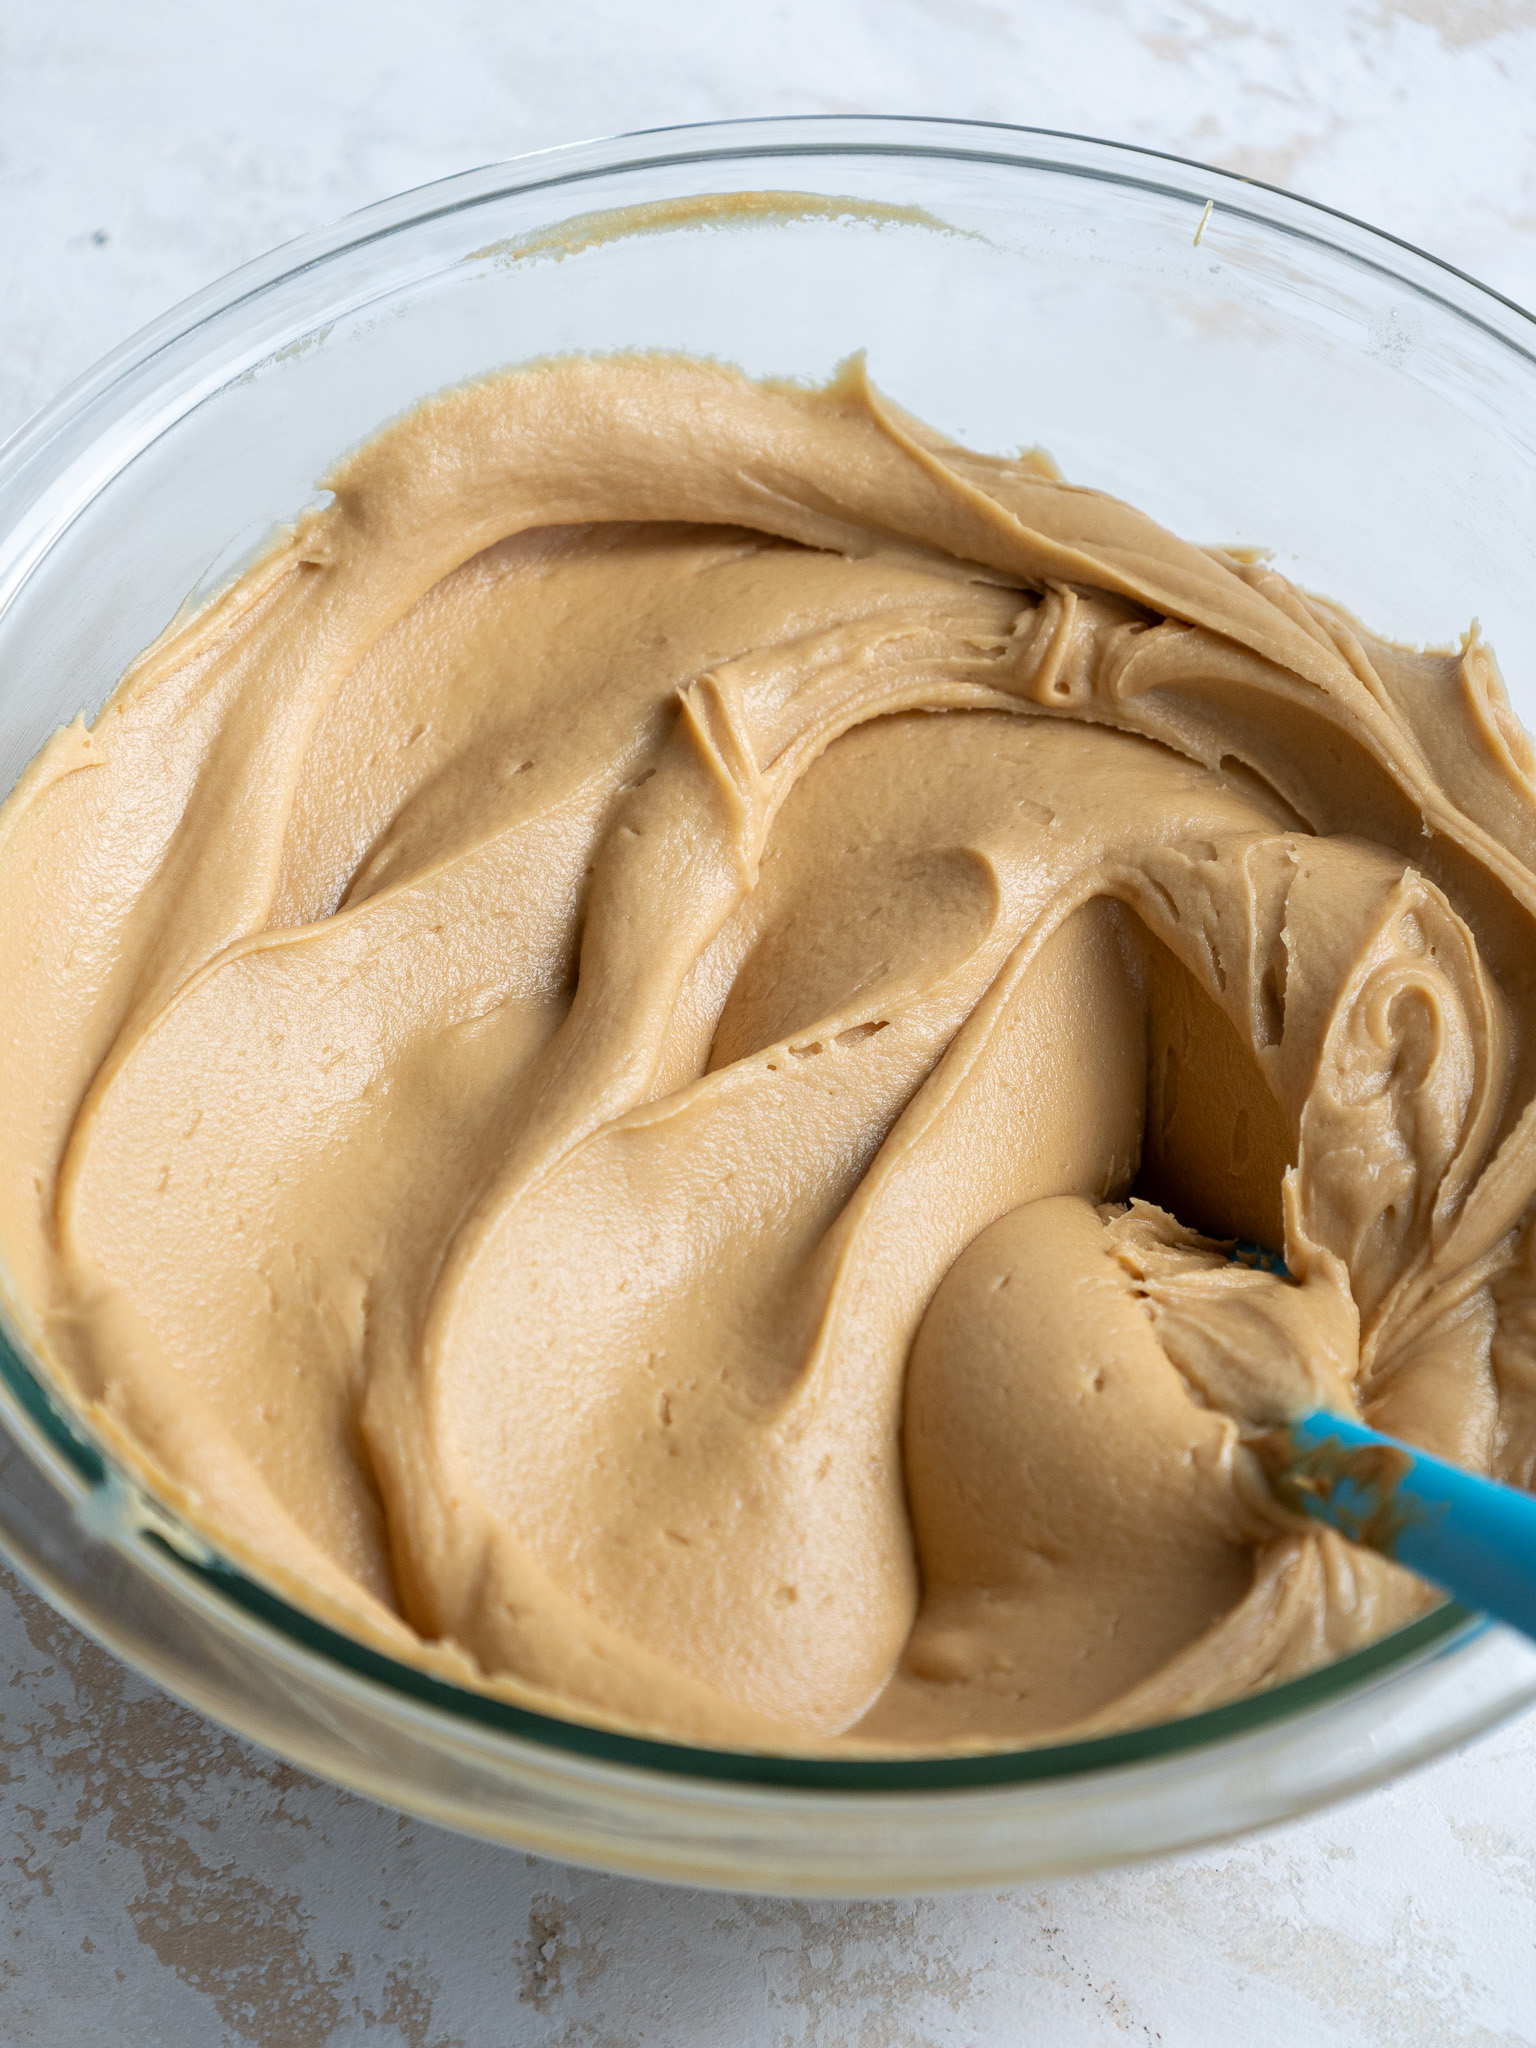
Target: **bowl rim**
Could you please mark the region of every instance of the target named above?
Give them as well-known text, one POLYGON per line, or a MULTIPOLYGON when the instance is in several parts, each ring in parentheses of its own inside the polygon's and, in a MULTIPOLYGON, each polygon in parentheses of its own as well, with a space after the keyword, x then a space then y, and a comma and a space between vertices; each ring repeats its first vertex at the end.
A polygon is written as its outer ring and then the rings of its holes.
POLYGON ((24 464, 60 425, 166 348, 206 322, 349 249, 501 197, 569 186, 602 177, 718 159, 860 156, 928 157, 1062 173, 1202 205, 1206 201, 1255 225, 1327 247, 1435 302, 1536 364, 1536 311, 1407 239, 1274 183, 1170 152, 1072 130, 930 115, 850 115, 821 113, 765 116, 656 126, 550 146, 411 186, 292 237, 216 278, 134 331, 69 382, 0 441, 0 480, 24 464), (1028 138, 1035 150, 957 146, 966 137, 1028 138), (1132 164, 1169 167, 1164 176, 1133 175, 1132 164), (1406 257, 1410 270, 1371 254, 1373 249, 1406 257), (636 146, 664 141, 674 146, 633 153, 636 146), (1195 181, 1169 182, 1174 172, 1199 174, 1195 181), (1242 203, 1245 195, 1261 195, 1269 206, 1242 203), (1313 222, 1336 224, 1335 234, 1320 232, 1313 222))
MULTIPOLYGON (((940 117, 814 114, 670 125, 559 145, 408 188, 291 240, 224 275, 148 323, 77 377, 0 444, 0 505, 15 486, 35 505, 47 485, 50 447, 175 344, 275 287, 374 241, 514 195, 579 187, 595 179, 717 161, 893 157, 993 164, 1093 181, 1216 208, 1267 231, 1324 247, 1438 305, 1536 367, 1536 316, 1512 299, 1404 239, 1286 189, 1167 152, 1064 130, 940 117)), ((157 1504, 154 1527, 125 1531, 112 1540, 126 1555, 145 1543, 256 1624, 351 1677, 458 1721, 599 1763, 694 1780, 846 1793, 945 1792, 1036 1784, 1155 1763, 1275 1726, 1458 1650, 1483 1632, 1483 1620, 1450 1601, 1322 1668, 1214 1708, 1123 1732, 981 1753, 883 1758, 731 1750, 627 1733, 513 1704, 398 1660, 322 1622, 224 1558, 199 1530, 174 1541, 177 1516, 157 1504)), ((11 1318, 0 1312, 0 1408, 14 1408, 88 1490, 138 1489, 41 1365, 33 1367, 11 1318)), ((26 580, 37 554, 10 580, 12 592, 26 580)))

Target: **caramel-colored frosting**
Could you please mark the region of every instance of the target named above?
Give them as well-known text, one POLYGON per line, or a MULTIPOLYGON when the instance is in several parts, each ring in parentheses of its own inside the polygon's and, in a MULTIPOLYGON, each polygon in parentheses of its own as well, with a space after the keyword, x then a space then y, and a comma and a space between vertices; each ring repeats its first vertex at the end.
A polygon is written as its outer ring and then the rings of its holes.
POLYGON ((0 817, 0 951, 8 965, 0 1108, 0 1241, 27 1332, 137 1473, 239 1560, 338 1625, 469 1684, 603 1722, 749 1746, 990 1747, 1142 1722, 1229 1698, 1330 1659, 1417 1611, 1430 1596, 1402 1572, 1278 1511, 1248 1440, 1319 1402, 1525 1485, 1536 1461, 1536 814, 1531 755, 1484 646, 1410 653, 1252 561, 1186 544, 1117 500, 948 443, 878 396, 856 367, 814 393, 679 359, 562 360, 435 397, 342 464, 333 493, 228 591, 142 656, 99 717, 51 740, 0 817), (1230 1259, 1231 1238, 1283 1248, 1289 1276, 1230 1259))

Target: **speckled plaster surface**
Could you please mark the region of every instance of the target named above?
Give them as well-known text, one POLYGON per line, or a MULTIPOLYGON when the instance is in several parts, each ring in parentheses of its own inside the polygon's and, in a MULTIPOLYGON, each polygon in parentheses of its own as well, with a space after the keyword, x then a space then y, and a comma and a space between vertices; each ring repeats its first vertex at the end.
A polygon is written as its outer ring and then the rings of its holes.
MULTIPOLYGON (((1536 1719, 1516 1724, 1412 1779, 1303 1825, 1154 1868, 970 1898, 843 1906, 717 1897, 596 1876, 465 1843, 326 1787, 258 1753, 143 1684, 0 1574, 0 2042, 66 2048, 631 2048, 837 2048, 976 2043, 1068 2048, 1159 2042, 1197 2048, 1499 2048, 1536 2043, 1536 1719)), ((1528 0, 1228 0, 1222 5, 1123 0, 611 0, 148 0, 0 0, 0 434, 144 320, 235 264, 354 205, 459 168, 581 136, 671 121, 793 111, 945 112, 1119 135, 1277 180, 1376 222, 1536 304, 1536 4, 1528 0)))

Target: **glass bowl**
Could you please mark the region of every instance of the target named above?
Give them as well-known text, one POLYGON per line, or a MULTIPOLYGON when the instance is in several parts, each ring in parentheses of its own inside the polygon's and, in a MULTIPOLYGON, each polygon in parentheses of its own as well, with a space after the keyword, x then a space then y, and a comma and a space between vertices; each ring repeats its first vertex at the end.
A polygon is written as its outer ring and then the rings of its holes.
MULTIPOLYGON (((1074 481, 1115 490, 1195 541, 1271 547, 1283 568, 1403 640, 1454 637, 1477 615, 1500 654, 1516 708, 1536 723, 1536 608, 1528 601, 1536 512, 1536 322, 1488 290, 1378 232, 1274 190, 1175 159, 1076 137, 960 122, 830 118, 681 128, 542 153, 387 201, 239 271, 149 328, 88 374, 0 451, 0 788, 7 788, 55 725, 98 708, 126 664, 177 612, 229 580, 348 446, 435 388, 554 351, 665 348, 719 356, 750 371, 819 379, 861 347, 880 386, 938 428, 987 451, 1042 443, 1074 481)), ((436 1822, 555 1857, 640 1875, 751 1891, 872 1895, 1003 1883, 1154 1854, 1249 1829, 1370 1785, 1452 1746, 1536 1698, 1536 1647, 1448 1606, 1333 1666, 1227 1707, 1111 1738, 947 1760, 873 1762, 731 1754, 623 1737, 458 1690, 336 1634, 239 1572, 116 1471, 7 1315, 0 1358, 0 1542, 24 1575, 78 1624, 171 1692, 297 1764, 436 1822)))

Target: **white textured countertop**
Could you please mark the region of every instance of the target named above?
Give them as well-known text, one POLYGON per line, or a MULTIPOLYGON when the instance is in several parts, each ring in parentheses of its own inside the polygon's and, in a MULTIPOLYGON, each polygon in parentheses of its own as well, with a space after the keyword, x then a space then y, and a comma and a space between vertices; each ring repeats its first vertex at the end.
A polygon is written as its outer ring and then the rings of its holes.
MULTIPOLYGON (((1536 1720, 1530 1719, 1383 1793, 1254 1841, 1156 1867, 974 1898, 843 1906, 715 1897, 608 1879, 457 1841, 279 1766, 145 1686, 0 1576, 0 2041, 74 2048, 321 2048, 367 2041, 368 2048, 630 2048, 767 2048, 992 2043, 1064 2048, 1159 2042, 1197 2048, 1490 2048, 1536 2043, 1536 1720)), ((947 113, 1097 132, 1203 158, 1296 188, 1417 242, 1528 304, 1536 304, 1536 3, 1507 0, 831 0, 272 0, 240 10, 221 0, 0 0, 0 434, 132 329, 224 270, 343 210, 460 168, 582 136, 674 121, 798 111, 947 113)))

